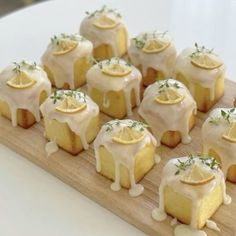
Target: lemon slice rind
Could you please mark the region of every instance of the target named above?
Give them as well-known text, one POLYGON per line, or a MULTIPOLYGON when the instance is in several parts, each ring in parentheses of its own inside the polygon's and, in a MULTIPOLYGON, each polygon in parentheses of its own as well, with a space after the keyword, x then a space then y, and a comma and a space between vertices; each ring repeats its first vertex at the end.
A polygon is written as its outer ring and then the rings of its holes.
POLYGON ((125 144, 125 145, 138 143, 139 142, 144 138, 144 133, 142 132, 140 132, 128 127, 123 127, 121 130, 112 137, 112 141, 121 144, 125 144))
POLYGON ((164 51, 166 48, 170 46, 170 42, 165 43, 157 40, 153 40, 148 44, 144 45, 144 47, 142 49, 143 52, 151 54, 152 53, 156 53, 164 51))
POLYGON ((229 127, 222 136, 222 138, 230 142, 235 143, 236 143, 236 122, 232 122, 234 123, 231 123, 229 127))
POLYGON ((160 104, 167 105, 173 105, 181 102, 184 98, 184 96, 178 93, 175 89, 167 88, 165 89, 155 97, 155 101, 160 104))
POLYGON ((116 27, 116 26, 120 23, 104 15, 100 17, 97 21, 93 22, 93 25, 98 28, 101 29, 112 29, 116 27))
POLYGON ((36 81, 27 76, 24 72, 20 72, 20 74, 17 74, 11 79, 6 82, 8 86, 16 89, 24 89, 32 87, 36 82, 36 81))
POLYGON ((219 68, 223 63, 210 58, 208 55, 204 55, 200 56, 196 56, 192 58, 191 59, 191 64, 197 67, 208 70, 211 70, 219 68))
POLYGON ((53 51, 53 55, 56 56, 58 56, 66 54, 72 51, 78 46, 78 42, 72 41, 71 40, 70 44, 68 44, 64 47, 66 48, 61 48, 61 49, 60 51, 60 46, 58 46, 59 48, 59 50, 53 51))
POLYGON ((131 67, 125 66, 123 66, 119 64, 113 64, 110 66, 104 67, 102 70, 103 73, 110 76, 117 77, 122 77, 127 75, 131 73, 132 70, 131 67))
POLYGON ((180 179, 181 182, 185 184, 192 185, 201 185, 205 184, 209 182, 215 178, 215 175, 209 171, 207 171, 203 169, 199 166, 197 165, 193 165, 187 174, 183 175, 180 179))

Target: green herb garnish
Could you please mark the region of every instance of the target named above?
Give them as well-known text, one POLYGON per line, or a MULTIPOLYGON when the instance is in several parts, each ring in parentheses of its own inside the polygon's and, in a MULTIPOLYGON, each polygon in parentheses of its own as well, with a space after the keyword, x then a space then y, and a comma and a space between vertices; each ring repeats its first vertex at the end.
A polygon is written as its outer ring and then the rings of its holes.
POLYGON ((20 73, 23 72, 21 71, 25 69, 28 70, 34 70, 38 67, 37 66, 36 62, 32 63, 29 63, 23 60, 24 61, 19 62, 21 63, 13 62, 13 64, 15 67, 13 69, 14 72, 16 73, 20 73))

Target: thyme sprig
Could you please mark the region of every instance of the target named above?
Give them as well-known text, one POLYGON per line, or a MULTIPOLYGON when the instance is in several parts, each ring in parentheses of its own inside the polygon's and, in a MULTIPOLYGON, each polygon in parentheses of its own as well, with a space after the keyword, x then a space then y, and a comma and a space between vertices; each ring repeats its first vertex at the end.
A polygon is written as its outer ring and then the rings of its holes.
POLYGON ((208 49, 204 46, 199 46, 196 42, 194 45, 195 47, 195 51, 189 56, 192 58, 200 55, 205 53, 209 54, 213 54, 214 48, 210 49, 208 49))
POLYGON ((122 120, 117 120, 113 121, 110 121, 104 124, 106 128, 106 132, 111 132, 115 127, 119 127, 121 124, 125 124, 127 128, 128 127, 132 129, 135 129, 141 132, 143 132, 146 127, 148 127, 148 125, 140 121, 138 121, 130 120, 128 124, 123 122, 122 120))
POLYGON ((16 63, 18 62, 13 62, 14 67, 13 70, 16 73, 20 73, 23 72, 21 71, 25 69, 28 70, 34 70, 38 67, 37 66, 36 62, 31 63, 27 62, 24 60, 20 61, 22 62, 16 63))
POLYGON ((159 32, 156 30, 151 33, 145 33, 140 36, 140 35, 134 38, 131 39, 133 40, 136 47, 136 48, 141 49, 145 46, 146 41, 149 39, 155 39, 164 38, 164 37, 167 33, 169 31, 159 32))
POLYGON ((170 83, 170 79, 166 79, 163 83, 163 81, 156 81, 156 82, 159 86, 159 88, 158 93, 164 92, 163 91, 167 88, 168 88, 172 87, 177 89, 181 88, 181 87, 177 81, 173 83, 170 83))
POLYGON ((77 34, 70 34, 62 33, 58 35, 54 35, 51 39, 51 44, 55 46, 60 46, 63 41, 68 40, 74 41, 76 42, 80 41, 81 42, 86 40, 87 39, 83 37, 76 33, 77 34))
POLYGON ((120 18, 122 17, 120 13, 115 9, 108 8, 106 5, 103 5, 101 9, 97 10, 96 10, 93 12, 89 12, 87 11, 85 12, 89 19, 90 18, 94 17, 99 14, 110 13, 114 14, 116 17, 120 18))
POLYGON ((232 115, 234 114, 235 110, 235 108, 232 108, 228 110, 227 111, 223 110, 220 111, 220 117, 210 117, 209 123, 216 125, 220 125, 218 124, 222 121, 225 121, 230 124, 232 121, 232 115))
POLYGON ((118 57, 114 57, 109 59, 108 59, 104 61, 99 62, 94 59, 93 60, 98 66, 101 70, 105 67, 109 66, 113 64, 117 64, 126 66, 130 67, 131 65, 130 63, 118 57))
POLYGON ((83 100, 84 104, 85 103, 87 102, 86 98, 86 94, 83 92, 75 89, 75 90, 64 91, 58 90, 59 91, 54 91, 52 95, 49 97, 53 100, 53 104, 56 104, 58 100, 59 101, 63 100, 65 96, 70 97, 77 98, 77 97, 82 100, 83 100))
POLYGON ((185 171, 187 168, 195 163, 195 159, 198 158, 200 158, 199 159, 203 165, 207 166, 211 169, 213 170, 217 170, 220 166, 219 162, 214 158, 209 156, 210 157, 203 157, 200 155, 195 155, 191 154, 187 157, 189 158, 185 161, 180 161, 182 160, 178 159, 177 158, 178 164, 175 164, 175 165, 177 169, 175 173, 175 175, 181 174, 180 173, 181 171, 185 171))

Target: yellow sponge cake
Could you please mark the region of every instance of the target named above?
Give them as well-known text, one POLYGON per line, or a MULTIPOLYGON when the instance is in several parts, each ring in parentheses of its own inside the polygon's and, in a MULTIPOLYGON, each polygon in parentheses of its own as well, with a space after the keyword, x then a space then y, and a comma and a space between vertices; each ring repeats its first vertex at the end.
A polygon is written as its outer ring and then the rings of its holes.
POLYGON ((101 60, 108 59, 112 57, 120 57, 127 53, 128 38, 127 31, 125 25, 123 24, 121 15, 114 9, 109 8, 104 5, 101 9, 90 13, 86 12, 87 15, 82 22, 80 26, 80 34, 89 39, 93 43, 94 47, 93 55, 95 59, 99 61, 101 60))
POLYGON ((98 172, 109 179, 114 181, 111 186, 111 189, 115 191, 120 191, 121 186, 129 189, 129 194, 134 197, 140 195, 144 190, 142 185, 137 184, 153 166, 156 158, 155 154, 156 140, 146 128, 144 124, 140 122, 128 119, 124 120, 113 120, 104 124, 94 142, 96 162, 96 168, 98 172))
POLYGON ((24 128, 28 128, 36 122, 40 122, 40 112, 39 107, 42 102, 50 95, 51 91, 51 84, 44 70, 38 66, 34 63, 27 62, 22 60, 21 62, 12 64, 5 68, 0 74, 0 114, 12 121, 12 125, 15 126, 19 125, 24 128))
POLYGON ((56 91, 41 105, 40 109, 42 113, 44 119, 45 131, 45 137, 49 140, 56 143, 60 147, 73 155, 77 155, 81 150, 89 148, 89 144, 93 141, 96 136, 99 129, 99 108, 88 96, 81 92, 73 90, 59 90, 61 91, 56 91))

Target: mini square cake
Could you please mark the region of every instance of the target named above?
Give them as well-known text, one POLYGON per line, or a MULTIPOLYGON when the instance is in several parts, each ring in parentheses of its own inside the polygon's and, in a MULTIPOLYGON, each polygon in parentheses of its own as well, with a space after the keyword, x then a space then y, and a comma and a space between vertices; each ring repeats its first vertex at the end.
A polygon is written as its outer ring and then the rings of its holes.
POLYGON ((59 90, 61 91, 56 91, 41 105, 40 109, 42 113, 44 119, 45 131, 45 137, 49 140, 56 143, 60 147, 73 155, 77 155, 81 150, 89 148, 89 144, 93 141, 97 134, 99 130, 99 108, 88 96, 81 92, 73 90, 59 90))
POLYGON ((140 101, 140 94, 141 74, 138 69, 121 59, 117 58, 111 58, 113 59, 105 60, 96 64, 89 70, 87 74, 87 78, 88 92, 90 96, 98 105, 101 111, 110 116, 116 118, 122 118, 127 115, 129 116, 132 115, 132 109, 135 105, 139 105, 140 101))
POLYGON ((98 10, 91 13, 86 12, 87 16, 85 17, 80 26, 80 34, 89 39, 94 45, 94 49, 93 53, 94 57, 97 61, 108 59, 112 57, 120 57, 126 54, 128 45, 128 36, 126 28, 122 21, 122 16, 115 10, 109 8, 105 6, 98 10))
MULTIPOLYGON (((190 155, 187 157, 175 158, 168 161, 163 169, 160 186, 159 187, 159 208, 154 209, 152 213, 153 218, 158 221, 161 221, 165 219, 167 214, 175 218, 179 221, 194 229, 202 229, 209 219, 216 211, 222 203, 230 205, 231 199, 226 193, 226 188, 223 174, 219 167, 219 165, 214 158, 190 155)), ((182 225, 178 225, 176 228, 182 227, 182 225)), ((181 235, 188 235, 186 234, 178 234, 181 235)))
POLYGON ((92 66, 93 62, 92 58, 93 46, 91 42, 83 37, 77 34, 66 34, 62 33, 62 34, 52 37, 51 41, 43 55, 41 59, 44 68, 47 73, 50 80, 53 86, 59 88, 70 89, 74 89, 80 87, 86 83, 86 74, 88 69, 92 66))
POLYGON ((26 129, 32 126, 36 122, 40 122, 40 112, 39 107, 42 102, 51 94, 51 84, 44 70, 38 66, 34 63, 24 61, 19 62, 21 63, 14 63, 10 65, 0 72, 0 115, 5 117, 12 121, 13 127, 18 125, 26 129))
POLYGON ((207 112, 222 96, 224 92, 225 66, 219 57, 215 54, 214 54, 213 50, 209 50, 204 47, 199 47, 196 43, 194 48, 188 48, 183 50, 177 58, 175 70, 176 75, 176 79, 182 82, 188 87, 190 91, 197 103, 198 110, 202 112, 207 112))
POLYGON ((214 157, 221 165, 222 170, 228 180, 236 184, 236 108, 215 108, 210 114, 208 118, 204 123, 201 130, 202 134, 202 138, 203 152, 204 155, 210 155, 214 157))
POLYGON ((138 112, 142 119, 149 125, 152 132, 157 140, 157 145, 160 145, 161 142, 169 147, 174 148, 180 141, 185 144, 191 143, 191 138, 189 135, 190 130, 192 129, 195 123, 196 105, 194 100, 188 90, 181 82, 171 79, 164 80, 158 81, 147 88, 144 93, 144 97, 139 107, 138 112))
POLYGON ((94 142, 97 172, 114 181, 111 186, 112 191, 120 191, 121 186, 129 189, 129 194, 134 197, 139 195, 144 191, 143 185, 137 184, 153 166, 158 157, 155 154, 156 141, 150 132, 146 129, 144 124, 137 121, 127 119, 125 120, 113 120, 103 125, 99 133, 94 142))
POLYGON ((166 32, 161 32, 155 31, 153 32, 148 32, 142 33, 136 37, 131 40, 131 44, 128 50, 128 54, 130 59, 132 63, 141 70, 143 78, 143 85, 147 86, 153 83, 157 80, 165 79, 173 76, 173 71, 175 63, 176 57, 176 50, 171 38, 166 32))

